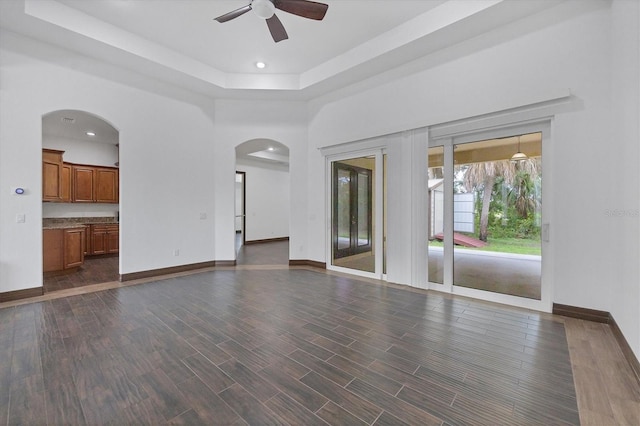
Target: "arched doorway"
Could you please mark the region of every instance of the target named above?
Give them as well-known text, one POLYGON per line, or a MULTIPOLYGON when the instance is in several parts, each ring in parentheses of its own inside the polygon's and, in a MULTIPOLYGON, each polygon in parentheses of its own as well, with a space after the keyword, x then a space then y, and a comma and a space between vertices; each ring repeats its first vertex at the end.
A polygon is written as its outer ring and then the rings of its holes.
POLYGON ((290 208, 289 149, 282 143, 269 139, 253 139, 236 146, 236 219, 235 223, 236 237, 236 263, 241 264, 259 264, 288 263, 289 217, 290 208))
POLYGON ((120 180, 119 175, 119 132, 115 127, 100 117, 85 111, 73 110, 59 110, 42 115, 43 176, 42 206, 43 228, 43 276, 44 293, 87 285, 119 280, 119 205, 120 180))

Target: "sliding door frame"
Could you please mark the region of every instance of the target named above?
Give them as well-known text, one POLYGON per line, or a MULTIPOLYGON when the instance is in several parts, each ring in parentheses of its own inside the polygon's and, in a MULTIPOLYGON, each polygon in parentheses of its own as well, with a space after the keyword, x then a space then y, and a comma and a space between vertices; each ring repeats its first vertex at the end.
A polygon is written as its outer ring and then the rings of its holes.
POLYGON ((376 148, 360 150, 331 155, 326 155, 325 174, 325 179, 327 191, 325 191, 326 197, 325 201, 327 222, 326 235, 326 241, 329 242, 326 246, 326 269, 374 279, 384 279, 383 272, 383 219, 383 184, 383 175, 384 171, 383 156, 385 152, 384 147, 376 148), (361 157, 375 157, 375 166, 373 182, 374 186, 374 199, 372 223, 374 224, 372 233, 373 243, 372 248, 375 255, 375 273, 337 266, 333 264, 333 175, 333 163, 361 157))
MULTIPOLYGON (((550 189, 554 186, 551 166, 552 156, 547 154, 551 151, 552 141, 552 118, 547 118, 474 130, 462 125, 456 130, 455 126, 443 131, 430 131, 428 147, 444 146, 444 162, 443 166, 444 182, 444 265, 443 284, 428 282, 429 289, 500 303, 547 312, 552 311, 553 274, 553 246, 549 237, 549 232, 553 209, 550 189), (453 186, 454 146, 461 144, 537 132, 542 132, 542 174, 543 178, 542 193, 542 229, 541 250, 542 254, 541 299, 537 300, 453 285, 453 186)), ((426 159, 424 168, 428 167, 428 159, 426 159)))

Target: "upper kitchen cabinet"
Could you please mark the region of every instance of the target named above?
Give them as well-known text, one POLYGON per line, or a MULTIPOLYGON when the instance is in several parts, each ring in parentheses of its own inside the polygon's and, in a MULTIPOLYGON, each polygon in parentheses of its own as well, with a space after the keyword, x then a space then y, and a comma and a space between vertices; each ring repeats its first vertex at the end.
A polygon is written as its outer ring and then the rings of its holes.
POLYGON ((61 202, 72 202, 72 166, 67 163, 63 163, 62 167, 61 186, 61 202))
POLYGON ((119 203, 119 171, 117 168, 97 167, 95 169, 95 200, 99 203, 119 203))
POLYGON ((119 178, 119 171, 117 168, 97 166, 79 165, 72 165, 72 174, 73 202, 119 203, 119 192, 118 188, 119 178))
POLYGON ((43 149, 43 201, 83 203, 108 203, 115 204, 119 203, 119 168, 113 167, 67 163, 63 161, 63 151, 48 149, 43 149))
POLYGON ((65 151, 47 149, 43 149, 42 160, 42 197, 43 201, 62 201, 62 187, 63 163, 62 156, 65 151))
POLYGON ((95 194, 95 168, 91 166, 77 165, 72 165, 73 196, 71 201, 79 203, 84 202, 92 203, 96 201, 95 194))

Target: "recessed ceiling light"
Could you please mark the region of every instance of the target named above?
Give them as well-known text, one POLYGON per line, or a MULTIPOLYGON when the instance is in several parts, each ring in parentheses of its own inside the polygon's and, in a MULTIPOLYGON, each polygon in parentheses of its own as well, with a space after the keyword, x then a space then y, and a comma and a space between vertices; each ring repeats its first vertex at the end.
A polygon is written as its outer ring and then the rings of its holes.
POLYGON ((273 147, 269 147, 268 150, 269 151, 274 151, 274 148, 273 147))
POLYGON ((92 137, 96 135, 94 132, 89 131, 85 133, 87 134, 85 135, 91 136, 92 136, 92 137))
POLYGON ((263 62, 256 62, 255 66, 260 69, 264 69, 266 66, 267 65, 263 62))

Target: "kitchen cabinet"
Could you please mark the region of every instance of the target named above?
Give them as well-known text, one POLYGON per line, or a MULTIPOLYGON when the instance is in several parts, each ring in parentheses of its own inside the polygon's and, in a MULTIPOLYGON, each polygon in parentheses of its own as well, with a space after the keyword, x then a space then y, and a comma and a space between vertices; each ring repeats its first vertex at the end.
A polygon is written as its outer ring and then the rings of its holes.
POLYGON ((72 166, 67 163, 63 163, 61 171, 61 189, 60 193, 62 202, 71 202, 72 198, 72 166))
POLYGON ((62 271, 82 266, 84 262, 85 238, 86 229, 85 225, 72 228, 64 229, 47 229, 43 230, 43 272, 49 272, 62 271))
POLYGON ((88 165, 67 163, 62 160, 64 151, 48 149, 42 149, 42 200, 52 202, 95 203, 108 203, 115 204, 119 203, 119 169, 115 167, 88 165))
POLYGON ((91 227, 91 254, 94 255, 119 253, 119 224, 93 224, 91 227))
POLYGON ((86 202, 91 203, 95 202, 95 194, 94 190, 95 180, 95 168, 90 166, 75 165, 72 165, 73 194, 72 201, 78 203, 86 202))
POLYGON ((80 266, 84 263, 84 257, 85 235, 86 230, 84 226, 80 228, 68 229, 64 229, 63 246, 64 250, 63 255, 63 268, 68 269, 80 266))
POLYGON ((63 270, 63 229, 45 229, 43 232, 43 271, 47 272, 63 270))
POLYGON ((72 180, 73 196, 72 201, 79 203, 91 203, 95 202, 100 203, 119 203, 119 171, 117 168, 72 164, 72 180))
POLYGON ((47 149, 43 149, 42 156, 42 201, 62 201, 62 197, 61 193, 62 189, 62 174, 63 162, 62 158, 64 151, 47 149))
POLYGON ((95 201, 99 203, 119 203, 119 170, 115 168, 95 167, 95 201))

